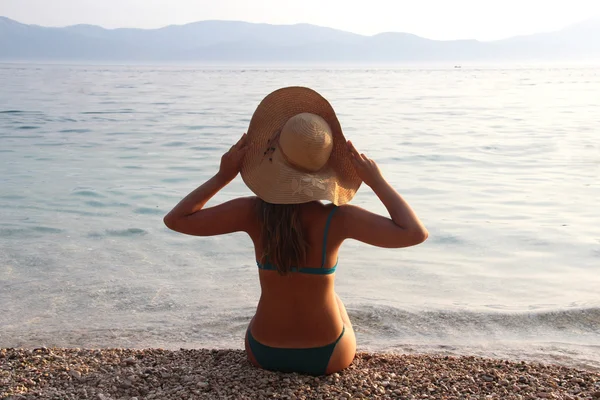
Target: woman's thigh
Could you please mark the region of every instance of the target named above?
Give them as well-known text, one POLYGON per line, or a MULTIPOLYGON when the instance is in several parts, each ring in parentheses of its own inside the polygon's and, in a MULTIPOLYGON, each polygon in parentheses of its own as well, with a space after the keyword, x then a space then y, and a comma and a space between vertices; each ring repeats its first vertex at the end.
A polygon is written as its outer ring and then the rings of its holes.
POLYGON ((356 351, 356 340, 352 325, 344 305, 340 298, 336 295, 338 305, 341 317, 345 328, 344 335, 337 344, 331 357, 326 372, 328 374, 337 372, 348 367, 353 361, 356 351))

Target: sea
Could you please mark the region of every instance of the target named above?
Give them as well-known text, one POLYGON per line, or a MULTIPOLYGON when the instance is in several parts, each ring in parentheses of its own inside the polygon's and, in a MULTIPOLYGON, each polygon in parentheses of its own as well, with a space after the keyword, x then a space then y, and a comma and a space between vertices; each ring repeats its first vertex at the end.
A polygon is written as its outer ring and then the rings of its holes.
MULTIPOLYGON (((346 135, 360 151, 377 161, 385 177, 412 206, 431 234, 425 244, 405 249, 380 249, 356 242, 346 242, 341 248, 335 288, 346 305, 355 328, 360 351, 470 355, 553 363, 600 371, 600 65, 280 66, 200 66, 0 64, 0 347, 16 347, 243 348, 244 331, 255 310, 260 291, 251 240, 243 233, 204 238, 176 234, 165 227, 161 219, 181 198, 216 173, 220 157, 246 130, 253 111, 264 96, 282 86, 301 85, 316 89, 334 105, 346 135)), ((212 199, 208 205, 251 194, 239 177, 212 199)), ((385 208, 364 184, 352 203, 385 215, 385 208)))

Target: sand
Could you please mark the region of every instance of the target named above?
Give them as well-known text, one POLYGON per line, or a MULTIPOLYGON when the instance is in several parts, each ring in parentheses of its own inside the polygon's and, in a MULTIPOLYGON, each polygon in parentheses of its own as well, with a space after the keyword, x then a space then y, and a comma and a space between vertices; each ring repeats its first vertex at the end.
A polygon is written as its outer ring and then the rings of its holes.
POLYGON ((258 369, 248 364, 242 350, 185 350, 171 351, 159 349, 136 350, 126 349, 106 349, 96 350, 49 348, 32 349, 0 349, 0 399, 127 399, 131 400, 152 399, 355 399, 363 398, 398 399, 600 399, 600 373, 558 366, 471 357, 359 353, 351 367, 344 371, 324 378, 271 372, 258 369))

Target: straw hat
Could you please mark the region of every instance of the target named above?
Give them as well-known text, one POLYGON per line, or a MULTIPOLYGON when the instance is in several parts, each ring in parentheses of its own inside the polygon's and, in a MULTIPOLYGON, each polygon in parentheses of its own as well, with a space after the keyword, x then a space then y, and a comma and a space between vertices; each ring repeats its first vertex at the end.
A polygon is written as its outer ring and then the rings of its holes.
POLYGON ((247 134, 250 146, 245 156, 241 169, 241 176, 248 187, 259 197, 268 203, 281 204, 295 204, 309 202, 315 200, 326 200, 338 205, 345 204, 351 200, 362 183, 351 162, 351 157, 340 124, 332 107, 327 100, 311 89, 302 87, 289 87, 277 90, 266 97, 259 105, 251 119, 247 134))

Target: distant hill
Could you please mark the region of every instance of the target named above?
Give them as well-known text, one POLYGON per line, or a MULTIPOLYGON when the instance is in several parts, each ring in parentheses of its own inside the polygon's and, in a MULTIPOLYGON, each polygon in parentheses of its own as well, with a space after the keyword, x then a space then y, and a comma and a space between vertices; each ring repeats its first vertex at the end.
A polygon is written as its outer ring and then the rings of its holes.
POLYGON ((23 24, 0 16, 0 61, 55 61, 180 62, 346 62, 351 63, 447 61, 451 62, 486 61, 600 60, 600 20, 590 20, 555 32, 516 37, 500 41, 484 42, 473 40, 436 41, 405 33, 384 33, 373 36, 365 36, 328 28, 306 24, 288 25, 275 25, 228 21, 204 21, 155 29, 107 29, 91 25, 78 25, 61 28, 54 28, 23 24))

